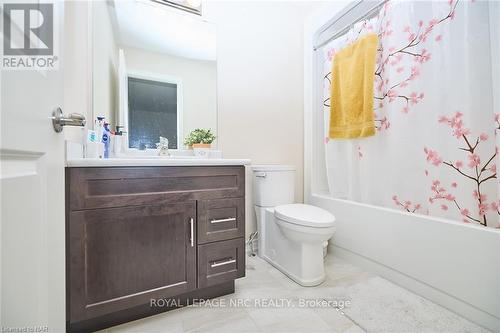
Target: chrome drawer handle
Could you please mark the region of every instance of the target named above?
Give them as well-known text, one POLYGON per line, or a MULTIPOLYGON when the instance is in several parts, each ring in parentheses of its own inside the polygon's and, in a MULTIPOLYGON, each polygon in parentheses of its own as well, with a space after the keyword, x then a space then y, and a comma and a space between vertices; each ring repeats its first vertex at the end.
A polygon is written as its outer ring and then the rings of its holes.
POLYGON ((212 224, 227 222, 236 221, 236 218, 233 217, 233 218, 216 219, 210 221, 211 225, 212 224))
POLYGON ((191 247, 194 247, 194 220, 192 217, 190 220, 190 243, 191 247))
POLYGON ((211 266, 212 268, 221 266, 231 264, 236 262, 236 260, 235 259, 231 259, 229 260, 217 263, 215 262, 211 264, 211 266))

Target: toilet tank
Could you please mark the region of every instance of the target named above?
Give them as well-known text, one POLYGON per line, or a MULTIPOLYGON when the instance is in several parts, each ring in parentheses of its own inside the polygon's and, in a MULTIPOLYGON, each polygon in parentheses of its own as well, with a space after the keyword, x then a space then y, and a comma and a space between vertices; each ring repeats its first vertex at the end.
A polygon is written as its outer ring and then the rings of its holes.
POLYGON ((285 165, 252 165, 253 177, 253 191, 254 205, 262 207, 273 207, 284 204, 294 203, 295 185, 294 187, 295 177, 295 169, 293 166, 285 165))

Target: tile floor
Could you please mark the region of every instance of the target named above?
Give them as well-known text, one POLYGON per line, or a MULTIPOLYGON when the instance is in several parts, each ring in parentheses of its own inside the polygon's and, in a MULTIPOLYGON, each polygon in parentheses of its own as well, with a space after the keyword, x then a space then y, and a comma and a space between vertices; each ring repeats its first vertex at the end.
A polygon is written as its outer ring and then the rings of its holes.
POLYGON ((338 258, 331 256, 326 259, 327 280, 321 286, 305 288, 299 286, 261 259, 256 257, 248 257, 246 277, 237 281, 235 294, 222 297, 217 300, 228 304, 239 299, 248 299, 251 306, 231 307, 187 307, 111 328, 102 332, 124 333, 129 332, 153 333, 160 332, 176 333, 211 332, 252 333, 256 332, 291 333, 305 332, 309 333, 338 332, 352 333, 361 332, 392 332, 396 333, 411 332, 440 332, 488 332, 488 331, 447 310, 382 278, 364 271, 338 258), (303 307, 304 300, 330 300, 329 306, 315 306, 303 307), (276 307, 267 307, 264 300, 275 301, 276 307), (342 311, 339 307, 341 301, 346 302, 346 306, 342 311), (279 306, 287 304, 291 306, 279 306))

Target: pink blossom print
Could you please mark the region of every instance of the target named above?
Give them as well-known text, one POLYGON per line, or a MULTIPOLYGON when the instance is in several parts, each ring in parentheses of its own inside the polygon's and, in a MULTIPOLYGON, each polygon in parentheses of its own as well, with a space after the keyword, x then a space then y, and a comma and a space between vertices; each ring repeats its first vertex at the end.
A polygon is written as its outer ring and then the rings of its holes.
POLYGON ((423 206, 419 203, 412 203, 411 201, 407 200, 400 200, 397 195, 393 195, 392 199, 395 205, 410 213, 415 213, 419 211, 422 207, 423 206))
MULTIPOLYGON (((456 148, 465 155, 467 162, 467 168, 464 168, 464 162, 460 160, 454 162, 445 160, 439 156, 438 152, 429 148, 425 147, 426 161, 436 166, 444 165, 461 177, 460 179, 467 182, 472 182, 476 189, 473 190, 472 197, 476 201, 477 213, 476 217, 470 209, 461 207, 455 196, 442 186, 439 180, 433 181, 431 188, 432 194, 429 198, 429 203, 433 203, 444 200, 449 202, 453 202, 455 206, 465 218, 466 222, 474 222, 487 227, 487 211, 494 211, 498 213, 498 209, 495 209, 496 205, 489 203, 487 195, 483 193, 483 188, 491 181, 497 178, 495 161, 497 154, 496 150, 486 161, 482 160, 478 151, 483 143, 487 143, 490 136, 482 131, 476 138, 472 137, 472 131, 465 125, 462 112, 456 112, 450 116, 443 115, 438 118, 439 123, 447 125, 451 130, 452 135, 463 143, 456 148)), ((452 182, 451 188, 456 189, 458 186, 458 182, 452 182)), ((441 205, 441 210, 449 210, 445 208, 441 205)), ((495 115, 495 122, 500 119, 495 115)))

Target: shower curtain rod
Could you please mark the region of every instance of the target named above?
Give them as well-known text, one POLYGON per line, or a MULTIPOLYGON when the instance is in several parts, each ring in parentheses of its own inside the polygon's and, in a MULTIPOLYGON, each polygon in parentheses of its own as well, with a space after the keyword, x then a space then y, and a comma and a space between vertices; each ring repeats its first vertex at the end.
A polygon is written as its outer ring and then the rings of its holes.
MULTIPOLYGON (((364 19, 369 18, 372 14, 380 9, 388 0, 384 0, 379 3, 371 8, 362 15, 355 20, 336 32, 330 37, 318 45, 314 46, 313 50, 315 51, 322 47, 343 34, 349 30, 353 25, 364 19)), ((357 6, 363 2, 361 1, 355 6, 343 14, 336 20, 324 28, 322 32, 324 32, 331 27, 336 23, 343 17, 353 10, 357 6)))

